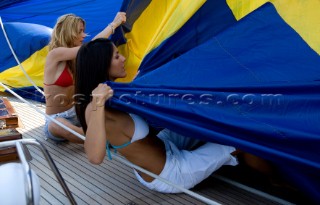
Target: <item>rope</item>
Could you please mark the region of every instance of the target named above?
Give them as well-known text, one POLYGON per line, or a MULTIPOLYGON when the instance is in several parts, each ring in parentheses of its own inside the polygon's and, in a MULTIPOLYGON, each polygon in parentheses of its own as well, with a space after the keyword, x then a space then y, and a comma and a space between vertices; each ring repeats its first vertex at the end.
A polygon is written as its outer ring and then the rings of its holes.
POLYGON ((9 47, 14 57, 20 68, 29 81, 38 91, 40 93, 43 95, 44 95, 44 92, 40 89, 39 88, 29 76, 26 72, 22 65, 21 64, 12 47, 7 35, 6 31, 5 31, 1 17, 0 15, 0 21, 1 27, 3 31, 5 37, 9 47))
MULTIPOLYGON (((205 203, 212 205, 220 205, 220 204, 201 195, 184 188, 169 181, 163 178, 144 169, 138 166, 133 164, 127 160, 126 160, 119 155, 117 154, 113 154, 114 159, 118 160, 126 165, 142 172, 169 185, 174 187, 182 192, 183 192, 205 203)), ((83 140, 85 140, 84 136, 76 132, 53 118, 42 111, 37 107, 32 104, 17 94, 8 87, 1 82, 0 81, 0 85, 6 89, 12 94, 19 99, 33 108, 39 113, 50 119, 53 122, 57 124, 63 128, 67 130, 78 137, 83 140)))
POLYGON ((43 95, 38 95, 33 92, 27 91, 21 88, 16 87, 9 85, 5 83, 2 83, 5 85, 11 88, 12 89, 16 89, 16 91, 18 91, 22 93, 24 93, 37 98, 41 98, 45 96, 43 95))

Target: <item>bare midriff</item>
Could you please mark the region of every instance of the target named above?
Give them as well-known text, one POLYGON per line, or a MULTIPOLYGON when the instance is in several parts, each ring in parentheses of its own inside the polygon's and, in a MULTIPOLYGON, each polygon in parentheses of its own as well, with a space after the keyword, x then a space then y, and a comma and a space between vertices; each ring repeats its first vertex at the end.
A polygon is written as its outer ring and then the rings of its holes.
MULTIPOLYGON (((163 142, 158 137, 154 136, 149 136, 133 143, 129 146, 119 150, 120 153, 124 156, 131 162, 157 175, 159 175, 163 169, 165 164, 166 158, 165 146, 163 142)), ((138 172, 143 179, 148 182, 151 182, 154 178, 142 172, 138 171, 138 172)))
POLYGON ((46 86, 45 84, 44 89, 45 96, 46 102, 46 114, 50 115, 63 112, 71 108, 74 104, 74 86, 64 87, 63 87, 55 85, 46 86))

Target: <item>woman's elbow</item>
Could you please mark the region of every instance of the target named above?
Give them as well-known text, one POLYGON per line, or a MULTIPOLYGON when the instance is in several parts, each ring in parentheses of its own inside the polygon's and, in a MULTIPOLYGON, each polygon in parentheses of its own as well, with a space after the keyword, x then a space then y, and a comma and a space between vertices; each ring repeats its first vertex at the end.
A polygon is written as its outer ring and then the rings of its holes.
POLYGON ((98 146, 99 145, 89 143, 86 139, 84 143, 84 148, 87 158, 90 163, 95 164, 97 165, 102 163, 106 154, 106 149, 104 147, 98 146))
POLYGON ((87 154, 87 157, 90 163, 97 165, 101 164, 103 162, 104 158, 105 157, 101 157, 96 155, 91 155, 91 156, 87 154))
POLYGON ((87 148, 86 147, 85 145, 85 151, 87 158, 90 163, 98 165, 102 163, 104 159, 105 153, 105 152, 101 151, 103 152, 96 152, 96 150, 92 150, 87 148))

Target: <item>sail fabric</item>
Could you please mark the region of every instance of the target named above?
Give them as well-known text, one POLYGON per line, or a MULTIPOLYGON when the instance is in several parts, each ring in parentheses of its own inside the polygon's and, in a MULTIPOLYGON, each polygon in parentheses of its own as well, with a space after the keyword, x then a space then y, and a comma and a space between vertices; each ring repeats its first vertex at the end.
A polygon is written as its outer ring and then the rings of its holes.
POLYGON ((303 1, 299 0, 261 0, 249 1, 237 0, 225 0, 232 11, 236 19, 238 20, 242 18, 265 3, 270 1, 275 7, 280 16, 307 42, 310 47, 320 54, 320 40, 319 36, 320 32, 320 27, 315 25, 320 25, 320 14, 317 8, 320 8, 320 1, 314 0, 303 1))
POLYGON ((203 5, 174 35, 170 36, 145 56, 139 68, 139 77, 155 69, 177 57, 191 49, 203 43, 221 31, 227 28, 236 22, 236 20, 230 9, 225 1, 206 1, 203 5))
POLYGON ((161 66, 137 78, 131 83, 108 82, 114 90, 114 98, 108 104, 115 108, 134 113, 144 117, 153 125, 168 128, 186 136, 219 143, 231 145, 275 162, 288 168, 292 168, 302 181, 296 180, 303 189, 314 198, 319 199, 320 183, 319 179, 320 163, 320 114, 320 57, 295 30, 286 23, 272 4, 267 3, 226 29, 213 36, 209 40, 161 66))
MULTIPOLYGON (((47 45, 48 44, 52 29, 41 25, 35 24, 14 22, 16 23, 4 23, 5 31, 9 39, 11 45, 16 55, 22 66, 37 86, 43 87, 43 77, 45 58, 48 52, 47 45)), ((24 88, 33 85, 27 78, 16 61, 5 38, 5 34, 2 30, 0 33, 0 44, 1 48, 0 63, 0 76, 1 82, 15 88, 24 88)), ((34 87, 31 93, 35 94, 34 87)), ((3 87, 1 87, 0 91, 4 91, 3 87)), ((21 92, 22 95, 28 92, 21 92)))
MULTIPOLYGON (((191 21, 191 18, 198 18, 194 15, 207 3, 205 0, 192 1, 194 0, 178 0, 174 1, 170 0, 157 0, 153 1, 125 1, 122 6, 121 10, 127 12, 127 23, 121 28, 124 28, 123 33, 116 33, 111 39, 118 44, 119 52, 126 56, 126 67, 131 69, 127 69, 127 77, 123 79, 119 79, 118 82, 130 82, 134 78, 139 67, 142 61, 148 53, 157 48, 158 49, 160 44, 161 44, 168 39, 172 39, 172 35, 179 33, 186 24, 191 21), (118 43, 119 38, 125 39, 118 43)), ((180 49, 184 45, 177 41, 172 45, 179 45, 180 49)), ((161 61, 165 58, 159 55, 159 59, 154 59, 161 61)), ((172 51, 168 49, 168 56, 172 55, 172 51)), ((179 35, 183 39, 188 40, 180 35, 179 35)))
POLYGON ((253 1, 233 0, 228 0, 226 1, 220 0, 218 1, 206 1, 205 3, 181 29, 173 36, 167 39, 144 58, 139 69, 139 76, 149 72, 198 45, 202 43, 247 15, 267 2, 272 2, 281 18, 291 27, 307 42, 310 47, 320 54, 320 27, 314 25, 320 25, 320 14, 316 8, 320 8, 320 2, 315 0, 304 1, 290 0, 282 1, 284 0, 257 0, 253 1))
POLYGON ((38 24, 52 28, 55 24, 58 17, 65 14, 69 13, 73 13, 83 18, 86 22, 86 32, 90 35, 85 40, 89 40, 93 37, 110 23, 120 8, 122 1, 116 0, 101 1, 101 0, 96 1, 88 0, 70 0, 66 1, 56 0, 24 0, 11 5, 10 6, 0 10, 0 14, 2 18, 3 22, 18 22, 38 24))

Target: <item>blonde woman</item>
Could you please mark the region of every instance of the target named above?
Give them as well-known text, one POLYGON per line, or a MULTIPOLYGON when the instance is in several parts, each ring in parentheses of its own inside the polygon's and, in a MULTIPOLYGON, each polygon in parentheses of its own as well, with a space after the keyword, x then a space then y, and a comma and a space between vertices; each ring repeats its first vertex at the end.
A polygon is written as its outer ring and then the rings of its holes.
MULTIPOLYGON (((58 18, 57 22, 53 29, 51 40, 49 44, 49 52, 46 58, 46 62, 44 72, 44 90, 46 102, 46 113, 73 130, 83 135, 83 131, 77 118, 74 109, 74 84, 73 75, 75 68, 75 59, 78 51, 86 36, 85 29, 85 21, 80 17, 73 14, 67 14, 58 18)), ((46 118, 46 121, 44 129, 46 137, 57 142, 68 141, 78 143, 83 143, 83 141, 73 134, 46 118)), ((122 12, 118 12, 113 21, 92 39, 101 38, 107 38, 114 33, 115 28, 116 28, 126 21, 126 14, 122 12)))

